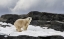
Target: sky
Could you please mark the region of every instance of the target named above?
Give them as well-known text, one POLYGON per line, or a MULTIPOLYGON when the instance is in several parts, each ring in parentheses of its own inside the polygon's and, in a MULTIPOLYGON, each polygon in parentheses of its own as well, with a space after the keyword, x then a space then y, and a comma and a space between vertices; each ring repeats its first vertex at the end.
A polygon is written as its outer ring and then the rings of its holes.
POLYGON ((64 0, 0 0, 0 15, 5 14, 26 14, 30 12, 30 11, 34 11, 47 12, 56 13, 60 14, 64 14, 64 0))

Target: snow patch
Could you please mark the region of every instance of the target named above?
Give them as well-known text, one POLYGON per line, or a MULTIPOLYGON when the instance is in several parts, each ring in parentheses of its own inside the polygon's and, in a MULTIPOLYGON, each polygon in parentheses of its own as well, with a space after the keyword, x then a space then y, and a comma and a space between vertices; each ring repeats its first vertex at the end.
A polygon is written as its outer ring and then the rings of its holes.
MULTIPOLYGON (((14 26, 14 25, 7 23, 9 24, 1 22, 0 23, 0 24, 4 25, 10 25, 12 27, 7 27, 3 28, 5 27, 0 27, 0 35, 7 35, 5 36, 6 38, 8 34, 8 36, 14 36, 25 35, 37 37, 40 36, 50 36, 55 35, 59 35, 64 37, 64 32, 56 31, 53 29, 47 29, 47 27, 41 27, 37 26, 29 25, 27 30, 26 31, 18 32, 17 32, 15 27, 14 26)), ((0 25, 0 26, 1 26, 2 25, 0 25)))

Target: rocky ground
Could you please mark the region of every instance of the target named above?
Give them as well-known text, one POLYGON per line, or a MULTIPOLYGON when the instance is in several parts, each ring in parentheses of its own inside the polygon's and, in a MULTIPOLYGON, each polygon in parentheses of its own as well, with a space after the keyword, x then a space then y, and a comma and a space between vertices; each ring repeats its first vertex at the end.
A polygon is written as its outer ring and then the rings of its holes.
POLYGON ((8 23, 14 24, 12 23, 16 22, 14 21, 20 18, 32 17, 33 20, 32 21, 30 24, 33 25, 37 25, 38 26, 51 28, 59 31, 64 31, 64 14, 56 14, 44 12, 32 11, 27 14, 20 15, 12 14, 8 14, 2 15, 0 19, 1 19, 1 21, 8 23), (3 20, 2 21, 2 19, 3 19, 3 20), (5 20, 4 21, 4 19, 5 19, 5 20))
POLYGON ((64 37, 58 36, 53 36, 43 37, 39 36, 41 37, 37 37, 27 36, 13 36, 5 37, 4 35, 0 35, 0 39, 64 39, 64 37))

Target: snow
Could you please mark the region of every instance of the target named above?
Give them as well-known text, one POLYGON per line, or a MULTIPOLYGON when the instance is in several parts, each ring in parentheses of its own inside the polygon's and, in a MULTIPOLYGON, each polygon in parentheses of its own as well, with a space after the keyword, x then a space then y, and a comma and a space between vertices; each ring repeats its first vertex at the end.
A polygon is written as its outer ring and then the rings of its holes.
MULTIPOLYGON (((14 36, 25 35, 37 37, 40 36, 50 36, 55 35, 59 35, 64 37, 64 33, 63 35, 64 32, 56 31, 55 30, 50 28, 51 29, 47 29, 47 27, 41 27, 37 26, 29 25, 27 30, 26 31, 18 32, 15 30, 17 28, 13 27, 15 26, 9 23, 8 24, 6 23, 0 22, 0 24, 4 25, 10 25, 12 27, 8 27, 8 26, 4 28, 5 27, 0 27, 0 35, 7 35, 4 37, 10 36, 14 36)), ((0 25, 0 26, 1 26, 2 25, 0 25)))
POLYGON ((64 23, 64 22, 59 21, 55 21, 59 23, 64 23))

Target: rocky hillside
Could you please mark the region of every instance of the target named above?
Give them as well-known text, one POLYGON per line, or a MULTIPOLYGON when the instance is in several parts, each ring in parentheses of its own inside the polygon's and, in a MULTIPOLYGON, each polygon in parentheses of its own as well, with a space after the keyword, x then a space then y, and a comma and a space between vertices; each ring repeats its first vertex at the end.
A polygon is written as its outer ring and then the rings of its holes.
POLYGON ((37 25, 43 27, 53 28, 53 29, 57 30, 64 31, 64 21, 63 23, 64 19, 64 14, 57 14, 44 12, 32 11, 27 14, 20 15, 12 14, 6 14, 1 16, 1 18, 6 19, 6 22, 9 23, 13 24, 15 21, 16 20, 20 18, 32 17, 33 20, 32 21, 30 24, 33 25, 37 25))

